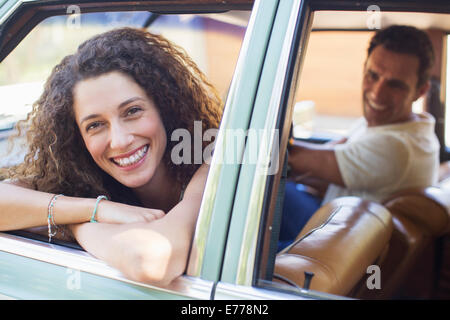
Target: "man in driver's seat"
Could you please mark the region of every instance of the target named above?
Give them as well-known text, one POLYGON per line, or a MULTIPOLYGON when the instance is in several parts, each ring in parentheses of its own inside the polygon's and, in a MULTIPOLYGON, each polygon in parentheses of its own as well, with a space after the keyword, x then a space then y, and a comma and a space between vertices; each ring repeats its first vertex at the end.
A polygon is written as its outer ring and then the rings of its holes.
POLYGON ((434 61, 432 45, 426 33, 415 28, 404 26, 393 26, 386 29, 378 31, 371 40, 364 68, 362 88, 362 101, 364 117, 349 133, 348 138, 336 143, 320 145, 291 140, 289 148, 289 165, 294 176, 304 177, 298 182, 320 186, 326 185, 324 197, 316 197, 299 190, 299 184, 292 182, 287 183, 280 238, 280 249, 292 242, 314 212, 318 207, 335 198, 343 196, 356 196, 369 200, 380 202, 394 192, 411 187, 427 187, 437 182, 439 163, 439 142, 434 133, 434 118, 428 113, 413 114, 412 104, 429 89, 430 70, 434 61))

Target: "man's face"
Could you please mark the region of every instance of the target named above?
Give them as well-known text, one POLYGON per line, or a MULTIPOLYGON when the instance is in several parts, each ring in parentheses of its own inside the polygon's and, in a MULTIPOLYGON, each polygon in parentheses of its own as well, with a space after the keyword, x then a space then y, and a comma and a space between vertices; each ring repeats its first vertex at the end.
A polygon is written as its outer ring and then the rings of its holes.
POLYGON ((382 45, 377 45, 367 59, 365 64, 363 80, 363 111, 369 127, 404 122, 413 118, 412 107, 412 103, 420 97, 428 88, 428 83, 417 89, 418 78, 419 58, 413 55, 394 52, 384 48, 382 45))

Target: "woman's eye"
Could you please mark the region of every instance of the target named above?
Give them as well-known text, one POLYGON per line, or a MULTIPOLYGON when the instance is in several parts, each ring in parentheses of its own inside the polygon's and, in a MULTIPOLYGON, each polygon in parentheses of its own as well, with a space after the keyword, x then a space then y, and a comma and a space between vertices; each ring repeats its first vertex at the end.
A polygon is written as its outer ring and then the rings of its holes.
POLYGON ((97 122, 95 122, 88 124, 86 127, 86 132, 88 132, 97 128, 100 127, 101 123, 97 122))
POLYGON ((142 110, 140 107, 130 107, 132 108, 128 109, 126 115, 132 115, 137 113, 142 110))

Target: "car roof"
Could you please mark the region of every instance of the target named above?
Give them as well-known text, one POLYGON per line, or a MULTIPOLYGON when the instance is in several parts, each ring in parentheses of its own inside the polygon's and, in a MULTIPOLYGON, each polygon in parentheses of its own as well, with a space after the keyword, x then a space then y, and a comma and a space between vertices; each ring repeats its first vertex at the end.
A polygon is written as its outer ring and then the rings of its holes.
MULTIPOLYGON (((140 1, 124 0, 115 1, 107 0, 85 0, 79 1, 57 0, 0 0, 0 62, 6 57, 25 36, 41 21, 50 16, 59 15, 66 15, 69 6, 76 4, 82 13, 109 11, 121 11, 138 10, 169 13, 203 13, 222 12, 230 10, 251 10, 255 0, 144 0, 140 1)), ((450 22, 444 13, 450 13, 450 7, 448 1, 436 0, 421 1, 417 0, 380 0, 374 5, 373 0, 303 0, 303 4, 308 4, 313 11, 321 11, 315 13, 315 23, 313 27, 318 30, 329 29, 347 30, 356 29, 368 29, 367 18, 371 8, 377 7, 381 16, 383 27, 392 24, 406 24, 413 25, 419 28, 435 28, 443 30, 450 30, 450 22), (424 12, 416 19, 415 11, 424 12)))
POLYGON ((76 1, 58 0, 0 0, 0 62, 4 59, 27 34, 40 22, 48 17, 58 15, 66 15, 72 13, 68 11, 71 5, 76 5, 81 13, 116 11, 150 11, 156 13, 204 13, 225 12, 229 10, 250 10, 255 0, 146 0, 138 1, 126 0, 113 1, 107 0, 76 1))
POLYGON ((363 30, 367 29, 367 23, 369 15, 378 15, 381 20, 381 25, 385 27, 396 24, 407 25, 411 25, 421 29, 431 29, 450 30, 450 20, 448 14, 442 13, 418 12, 400 12, 378 11, 374 10, 370 11, 333 11, 325 10, 323 11, 315 12, 314 19, 313 28, 317 30, 322 30, 326 29, 330 30, 347 30, 351 29, 358 30, 363 30))

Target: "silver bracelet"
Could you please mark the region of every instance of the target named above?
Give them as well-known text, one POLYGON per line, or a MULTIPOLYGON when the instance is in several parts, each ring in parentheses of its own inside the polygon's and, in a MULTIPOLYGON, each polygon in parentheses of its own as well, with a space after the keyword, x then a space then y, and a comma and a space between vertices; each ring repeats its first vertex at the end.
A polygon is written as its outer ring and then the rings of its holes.
POLYGON ((52 237, 53 237, 57 234, 58 228, 54 220, 54 204, 56 201, 58 197, 63 196, 63 194, 57 194, 59 195, 54 195, 50 201, 48 208, 47 222, 48 228, 48 234, 49 242, 51 242, 52 237), (54 232, 52 232, 52 224, 55 228, 54 232))

